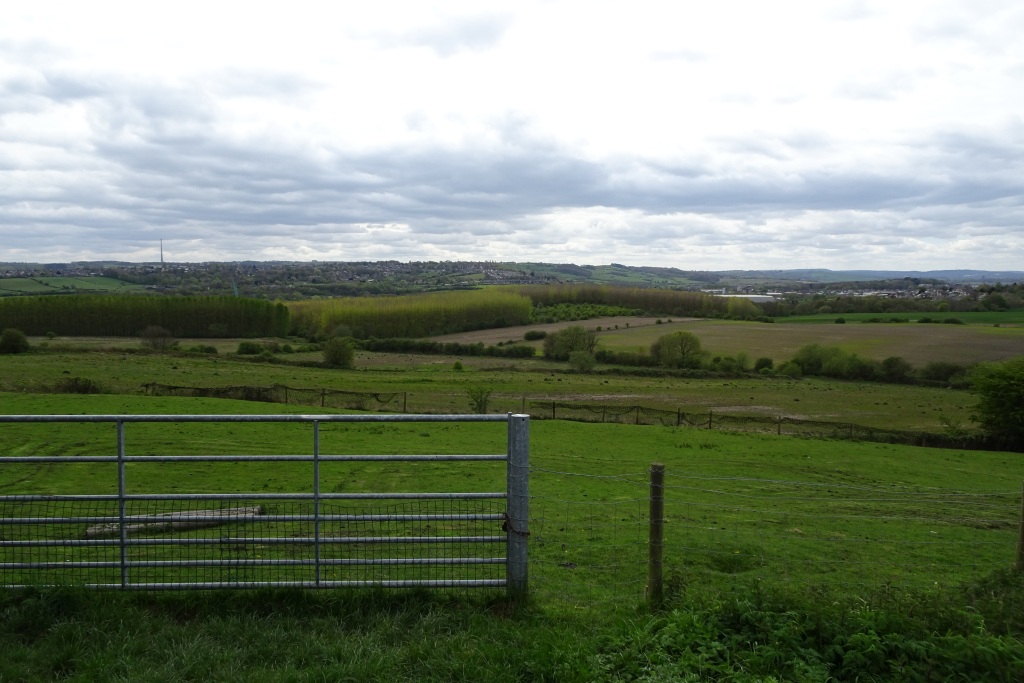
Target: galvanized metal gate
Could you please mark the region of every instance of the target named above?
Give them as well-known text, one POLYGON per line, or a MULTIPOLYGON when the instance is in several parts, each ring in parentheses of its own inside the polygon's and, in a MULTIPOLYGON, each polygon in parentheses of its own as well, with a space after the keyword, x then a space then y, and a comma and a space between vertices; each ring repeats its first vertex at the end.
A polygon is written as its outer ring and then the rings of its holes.
MULTIPOLYGON (((280 587, 505 587, 514 595, 527 591, 529 415, 0 415, 0 445, 15 447, 3 432, 10 423, 115 423, 117 455, 0 455, 0 586, 73 584, 99 588, 149 590, 280 587), (502 455, 337 455, 321 453, 321 424, 342 423, 507 422, 507 449, 502 455), (309 454, 207 455, 129 454, 127 426, 138 423, 309 423, 312 432, 309 454), (505 461, 506 490, 391 493, 322 491, 321 465, 337 462, 459 463, 469 461, 505 461), (310 463, 313 490, 294 492, 132 492, 126 466, 131 463, 176 463, 202 467, 204 463, 257 463, 262 462, 310 463), (26 466, 77 467, 91 463, 116 463, 117 493, 67 493, 47 495, 12 492, 26 466), (381 509, 366 512, 366 506, 382 505, 381 509)), ((167 480, 169 490, 181 485, 167 480)))

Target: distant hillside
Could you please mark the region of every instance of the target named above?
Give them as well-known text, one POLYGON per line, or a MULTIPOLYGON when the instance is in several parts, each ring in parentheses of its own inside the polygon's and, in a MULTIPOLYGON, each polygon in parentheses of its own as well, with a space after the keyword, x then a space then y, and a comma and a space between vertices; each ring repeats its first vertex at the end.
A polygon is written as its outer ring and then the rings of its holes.
POLYGON ((941 270, 925 271, 791 269, 704 271, 669 267, 522 262, 360 262, 296 261, 173 263, 129 263, 110 261, 62 263, 0 263, 0 296, 148 290, 152 292, 183 295, 232 295, 285 300, 346 296, 370 296, 476 288, 483 285, 512 285, 577 283, 685 290, 722 290, 749 294, 776 291, 812 293, 828 285, 853 289, 905 289, 926 286, 1024 283, 1024 271, 941 270))
POLYGON ((1024 281, 1024 271, 943 270, 925 271, 899 271, 865 270, 836 271, 825 269, 790 269, 783 270, 720 271, 715 274, 726 278, 736 278, 765 281, 841 282, 900 279, 907 278, 942 280, 949 283, 964 284, 994 283, 998 282, 1009 283, 1024 281))

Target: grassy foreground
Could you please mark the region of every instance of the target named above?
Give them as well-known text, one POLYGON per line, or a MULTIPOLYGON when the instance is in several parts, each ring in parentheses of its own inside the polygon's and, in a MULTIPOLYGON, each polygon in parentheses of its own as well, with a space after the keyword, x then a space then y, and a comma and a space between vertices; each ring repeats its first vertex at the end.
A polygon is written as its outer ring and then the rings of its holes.
POLYGON ((993 681, 1017 683, 1024 668, 1023 581, 1004 571, 968 589, 916 595, 894 592, 855 599, 810 593, 757 591, 741 596, 720 596, 701 592, 679 597, 661 613, 567 614, 528 604, 516 607, 497 597, 459 598, 413 593, 222 592, 200 595, 91 594, 71 589, 0 593, 0 680, 205 681, 766 681, 993 681))
MULTIPOLYGON (((1024 577, 1010 571, 1024 462, 1018 454, 964 452, 623 425, 590 425, 535 421, 531 431, 531 601, 516 606, 499 593, 337 592, 214 592, 198 594, 123 594, 44 589, 0 592, 0 680, 593 681, 1021 681, 1024 663, 1024 577), (664 610, 651 612, 643 605, 645 469, 655 459, 668 467, 666 553, 670 591, 664 610), (983 500, 980 509, 964 506, 961 499, 983 500)), ((504 435, 492 425, 364 425, 325 430, 322 447, 333 452, 460 452, 500 450, 504 435)), ((309 435, 285 425, 204 430, 195 425, 137 425, 127 431, 131 453, 305 452, 309 435)), ((5 394, 0 409, 8 413, 170 413, 295 412, 295 407, 202 399, 5 394)), ((180 471, 174 479, 150 464, 132 464, 128 477, 134 491, 159 491, 180 483, 190 490, 300 490, 309 483, 306 469, 216 468, 180 471)), ((369 463, 324 474, 349 489, 384 487, 389 491, 488 486, 490 473, 475 473, 469 484, 443 468, 405 472, 369 463)), ((99 424, 91 430, 4 426, 3 453, 109 453, 114 429, 99 424)), ((9 466, 0 475, 0 491, 11 492, 110 491, 110 472, 70 463, 70 469, 28 473, 9 466)))

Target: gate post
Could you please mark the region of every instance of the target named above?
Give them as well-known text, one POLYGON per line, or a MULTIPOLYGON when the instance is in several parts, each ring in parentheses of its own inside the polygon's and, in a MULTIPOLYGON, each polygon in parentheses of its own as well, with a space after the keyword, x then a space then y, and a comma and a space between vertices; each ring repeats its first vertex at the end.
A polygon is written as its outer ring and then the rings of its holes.
POLYGON ((118 509, 119 545, 120 561, 120 584, 122 589, 126 588, 129 580, 127 561, 127 538, 128 532, 126 518, 126 472, 125 425, 123 419, 116 420, 117 435, 118 509))
POLYGON ((507 536, 506 560, 507 589, 510 596, 516 597, 526 596, 528 585, 528 569, 529 465, 529 415, 521 414, 508 414, 507 488, 507 507, 505 527, 507 536))

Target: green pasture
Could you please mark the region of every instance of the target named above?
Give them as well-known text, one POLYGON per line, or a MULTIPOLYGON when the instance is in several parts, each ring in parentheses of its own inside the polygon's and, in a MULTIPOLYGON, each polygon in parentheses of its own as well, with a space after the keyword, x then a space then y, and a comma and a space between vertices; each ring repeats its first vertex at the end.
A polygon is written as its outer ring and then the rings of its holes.
POLYGON ((898 355, 917 367, 936 360, 965 364, 1003 360, 1024 354, 1024 327, 999 327, 975 325, 943 325, 908 323, 859 323, 811 325, 787 318, 773 324, 716 320, 688 320, 634 328, 604 329, 598 334, 600 346, 619 351, 647 351, 658 337, 677 331, 686 331, 695 334, 708 354, 727 356, 745 353, 752 361, 762 356, 772 358, 777 364, 790 359, 800 347, 809 344, 833 345, 868 358, 879 360, 898 355))
POLYGON ((100 294, 141 292, 145 291, 144 286, 136 285, 115 279, 101 276, 89 277, 69 277, 55 276, 53 277, 19 278, 0 278, 0 296, 13 295, 32 295, 62 293, 75 293, 79 294, 88 293, 100 294))
MULTIPOLYGON (((680 579, 727 591, 731 583, 757 580, 840 589, 854 584, 871 587, 889 583, 922 588, 938 583, 954 585, 1013 563, 1024 461, 1018 454, 957 451, 771 436, 725 434, 707 430, 534 420, 531 426, 531 553, 536 595, 550 601, 577 605, 641 601, 645 578, 647 471, 653 461, 666 465, 667 564, 680 579)), ((65 455, 68 463, 41 465, 6 465, 0 475, 0 492, 33 494, 116 493, 116 465, 73 462, 76 456, 116 453, 114 424, 0 424, 4 455, 65 455)), ((300 424, 195 424, 131 423, 125 429, 127 454, 312 454, 312 427, 300 424)), ((312 480, 311 463, 263 462, 255 463, 128 463, 126 475, 129 493, 281 493, 309 491, 312 480)), ((343 424, 321 424, 320 445, 323 454, 381 453, 503 453, 506 431, 502 423, 343 424)), ((325 492, 503 491, 504 467, 493 463, 452 464, 359 462, 322 464, 321 485, 325 492)), ((206 399, 100 396, 49 396, 4 394, 2 412, 14 414, 259 414, 300 412, 296 407, 206 399)))
MULTIPOLYGON (((299 389, 321 389, 399 395, 393 409, 411 412, 470 412, 469 390, 482 387, 492 391, 487 408, 493 412, 528 410, 531 402, 557 401, 614 406, 641 406, 687 412, 708 412, 854 423, 871 427, 942 432, 950 422, 969 428, 975 397, 966 391, 921 386, 847 382, 815 378, 796 380, 785 378, 707 379, 569 373, 564 364, 539 360, 514 361, 482 357, 452 357, 357 353, 355 370, 335 370, 278 363, 257 362, 228 353, 208 355, 140 353, 138 342, 129 341, 123 350, 76 349, 72 346, 4 357, 0 370, 0 391, 52 391, 75 377, 95 382, 111 393, 139 396, 149 382, 183 387, 268 386, 278 384, 299 389), (463 370, 455 370, 455 361, 461 362, 463 370)), ((280 360, 318 360, 319 354, 279 354, 280 360)))
MULTIPOLYGON (((44 589, 0 592, 0 680, 69 680, 710 681, 940 680, 1015 681, 1024 664, 1024 579, 1012 573, 1024 464, 1020 454, 942 450, 671 428, 531 421, 530 600, 512 604, 498 592, 257 591, 131 595, 44 589), (665 516, 666 610, 652 613, 642 608, 646 581, 648 469, 653 461, 666 465, 665 516)), ((5 465, 0 471, 0 493, 110 493, 117 489, 111 464, 74 463, 76 456, 115 452, 115 425, 0 424, 0 455, 64 454, 67 462, 50 465, 5 465)), ((125 425, 128 454, 312 453, 308 424, 146 424, 125 425)), ((504 424, 322 424, 322 453, 431 453, 502 452, 504 424)), ((128 463, 128 492, 305 491, 311 483, 310 463, 128 463)), ((504 464, 325 463, 320 477, 329 490, 360 491, 482 490, 502 486, 504 464)), ((0 393, 0 412, 12 414, 253 414, 311 412, 300 407, 208 399, 0 393)))

